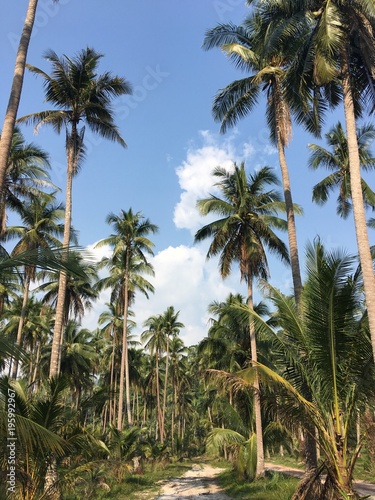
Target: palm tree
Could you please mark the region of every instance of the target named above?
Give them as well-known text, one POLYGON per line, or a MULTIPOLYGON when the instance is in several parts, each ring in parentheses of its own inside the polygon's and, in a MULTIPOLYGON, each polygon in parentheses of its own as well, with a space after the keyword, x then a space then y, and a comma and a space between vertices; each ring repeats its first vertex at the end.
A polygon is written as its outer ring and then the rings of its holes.
POLYGON ((115 375, 116 357, 116 349, 119 344, 120 335, 123 330, 123 318, 120 312, 120 308, 118 303, 106 303, 107 309, 101 313, 98 319, 98 323, 102 328, 102 332, 107 339, 111 339, 112 345, 110 355, 110 371, 109 394, 109 422, 113 425, 115 425, 115 409, 114 386, 115 375))
POLYGON ((183 385, 188 386, 187 377, 187 350, 182 339, 177 336, 172 338, 170 345, 170 374, 172 389, 172 403, 171 426, 171 443, 172 453, 174 452, 175 434, 175 425, 177 413, 176 408, 179 390, 182 389, 183 385))
POLYGON ((287 72, 288 65, 294 57, 295 47, 291 42, 288 48, 290 52, 281 51, 281 45, 269 51, 269 39, 272 35, 259 16, 254 16, 238 27, 232 24, 217 26, 207 32, 202 47, 207 50, 219 46, 224 52, 239 68, 249 72, 249 76, 233 82, 218 92, 214 99, 212 108, 214 119, 221 122, 221 132, 224 133, 254 109, 263 90, 266 95, 266 115, 270 133, 270 139, 277 147, 281 172, 287 215, 289 247, 294 290, 295 295, 298 302, 302 287, 295 222, 295 215, 289 173, 285 155, 285 150, 290 140, 292 128, 291 121, 291 114, 284 83, 287 72))
MULTIPOLYGON (((66 384, 62 379, 49 381, 42 396, 35 398, 33 394, 28 394, 23 384, 14 380, 10 381, 3 376, 0 380, 0 403, 2 411, 0 413, 0 428, 5 429, 6 404, 9 388, 13 391, 16 409, 15 417, 19 442, 18 447, 18 457, 16 463, 17 476, 16 495, 21 499, 34 499, 42 497, 47 471, 52 457, 65 457, 72 449, 67 439, 59 434, 64 422, 65 405, 63 403, 63 394, 66 384)), ((1 455, 1 462, 6 463, 6 457, 1 455)), ((6 478, 3 479, 2 484, 6 484, 6 478)), ((5 455, 5 446, 2 450, 5 455)), ((2 467, 3 471, 7 469, 2 467)))
MULTIPOLYGON (((295 24, 298 17, 308 19, 310 34, 297 57, 302 61, 301 66, 304 70, 300 73, 300 81, 314 87, 321 87, 332 83, 339 88, 343 103, 347 136, 351 194, 357 243, 362 271, 371 335, 373 352, 375 357, 375 281, 367 228, 361 177, 361 163, 357 135, 356 119, 364 114, 366 110, 373 112, 375 104, 375 46, 373 42, 375 34, 375 4, 366 0, 351 2, 317 0, 319 1, 296 2, 293 6, 288 2, 268 2, 266 6, 274 15, 277 8, 286 8, 281 13, 283 24, 288 31, 290 24, 295 24)), ((254 2, 248 0, 249 5, 254 2)))
MULTIPOLYGON (((312 436, 319 444, 322 454, 321 464, 316 471, 304 478, 294 498, 356 498, 353 489, 353 471, 362 443, 352 446, 348 440, 356 425, 358 409, 364 409, 374 395, 374 366, 366 312, 362 308, 362 283, 354 267, 355 259, 340 252, 327 252, 319 240, 307 247, 306 278, 302 299, 303 316, 297 314, 295 301, 270 285, 264 285, 275 309, 274 320, 278 326, 276 330, 255 314, 251 313, 260 334, 270 339, 275 353, 273 370, 263 365, 258 368, 262 378, 278 397, 282 396, 282 402, 277 408, 278 415, 290 429, 298 422, 304 427, 317 429, 317 433, 312 436), (312 397, 309 401, 303 396, 307 386, 312 397)), ((249 370, 236 373, 241 379, 249 382, 253 376, 249 370)))
POLYGON ((8 160, 10 153, 12 141, 22 90, 28 49, 34 24, 38 0, 29 0, 26 16, 18 48, 16 58, 13 80, 5 117, 2 129, 0 145, 0 205, 4 203, 3 192, 6 173, 8 166, 8 160))
POLYGON ((154 356, 155 362, 155 380, 156 396, 157 418, 157 430, 156 435, 159 433, 161 443, 164 443, 163 418, 160 397, 160 368, 159 370, 161 354, 166 351, 167 345, 167 339, 163 327, 163 320, 161 315, 155 315, 148 318, 144 323, 144 326, 148 328, 143 331, 140 338, 144 345, 144 347, 150 351, 151 356, 154 356))
POLYGON ((146 254, 153 255, 153 243, 147 237, 150 233, 154 234, 158 231, 158 227, 145 218, 141 212, 133 213, 131 207, 127 213, 122 209, 119 216, 111 213, 106 218, 107 223, 113 225, 114 233, 97 243, 97 248, 108 244, 113 251, 111 259, 104 259, 103 264, 110 270, 110 277, 102 281, 102 287, 114 284, 113 289, 117 291, 122 299, 123 307, 123 319, 122 354, 120 377, 118 414, 118 430, 123 430, 124 377, 126 386, 126 402, 128 425, 132 425, 131 412, 128 353, 128 338, 127 324, 129 305, 129 299, 138 287, 147 295, 147 290, 153 290, 152 285, 142 278, 138 271, 152 273, 152 267, 147 261, 146 254))
MULTIPOLYGON (((286 229, 286 222, 278 217, 277 213, 286 206, 281 202, 279 193, 274 190, 265 191, 265 187, 274 185, 279 182, 269 167, 264 167, 255 174, 247 176, 243 162, 239 168, 235 163, 233 172, 228 172, 224 169, 219 167, 214 170, 214 175, 220 179, 217 185, 222 193, 223 199, 212 195, 206 199, 199 200, 197 205, 202 214, 219 214, 221 218, 201 228, 195 235, 195 241, 199 242, 208 238, 212 238, 207 255, 209 258, 220 254, 219 267, 221 276, 225 278, 230 274, 233 262, 239 264, 241 279, 246 280, 248 293, 247 304, 249 309, 253 310, 253 284, 254 278, 261 277, 265 279, 269 275, 265 247, 285 261, 289 262, 288 252, 285 245, 271 228, 286 229)), ((257 378, 254 382, 254 401, 258 455, 257 460, 257 476, 264 475, 264 461, 259 383, 257 378)), ((254 324, 250 320, 249 327, 252 363, 257 363, 257 351, 254 324)))
POLYGON ((64 336, 61 353, 61 374, 67 376, 74 393, 74 398, 75 408, 78 409, 82 391, 82 389, 90 387, 94 384, 91 378, 94 364, 98 361, 99 357, 93 344, 92 334, 88 329, 80 328, 79 324, 73 320, 69 320, 64 329, 64 336))
POLYGON ((165 438, 165 423, 167 400, 167 389, 168 379, 169 363, 170 347, 170 343, 179 333, 181 328, 185 326, 182 322, 178 321, 179 311, 175 311, 173 306, 169 306, 166 310, 161 316, 162 327, 166 340, 165 372, 162 415, 162 422, 161 433, 165 438))
MULTIPOLYGON (((63 246, 67 253, 70 242, 70 232, 72 216, 72 181, 79 168, 85 152, 84 143, 85 126, 79 127, 83 121, 90 130, 125 147, 126 143, 121 136, 114 122, 111 99, 131 92, 130 86, 124 78, 113 76, 107 72, 101 75, 97 74, 98 65, 102 55, 97 53, 91 48, 85 48, 73 59, 66 56, 59 58, 56 53, 50 50, 46 53, 45 57, 52 65, 52 71, 51 75, 33 66, 28 67, 31 71, 42 78, 45 88, 47 102, 52 104, 58 109, 46 110, 23 117, 20 121, 35 124, 37 128, 45 124, 51 124, 59 134, 63 128, 66 132, 66 141, 65 145, 67 158, 66 205, 63 246)), ((67 276, 62 271, 59 282, 59 293, 56 310, 56 316, 50 366, 50 376, 56 376, 59 372, 58 364, 63 322, 65 295, 67 276)))
POLYGON ((13 135, 9 157, 0 200, 0 233, 2 236, 5 230, 7 216, 6 212, 7 208, 18 212, 22 210, 25 199, 30 200, 44 194, 40 189, 53 186, 49 179, 49 173, 45 170, 50 168, 48 156, 46 152, 33 143, 26 143, 23 135, 17 126, 15 127, 13 135))
MULTIPOLYGON (((320 167, 324 167, 331 172, 328 176, 313 187, 313 200, 319 204, 323 205, 328 199, 330 192, 339 187, 339 194, 337 200, 337 214, 343 218, 347 217, 352 208, 351 199, 350 174, 347 139, 340 121, 325 134, 330 149, 326 149, 321 146, 314 144, 307 145, 311 151, 308 166, 314 170, 320 167)), ((375 157, 372 157, 369 147, 369 143, 375 138, 375 128, 371 125, 366 125, 357 129, 357 139, 362 170, 368 171, 375 168, 375 157)), ((365 206, 375 209, 375 194, 363 178, 361 181, 365 206)))
MULTIPOLYGON (((42 248, 55 248, 62 244, 58 238, 62 235, 64 230, 64 225, 59 221, 63 220, 64 212, 63 206, 54 202, 55 198, 54 194, 44 194, 24 205, 20 213, 22 226, 16 226, 8 227, 3 236, 5 241, 18 236, 20 239, 12 251, 12 255, 17 255, 26 251, 37 251, 42 248)), ((30 286, 36 277, 37 265, 30 265, 24 267, 24 293, 22 306, 18 328, 16 344, 21 346, 23 325, 26 315, 26 310, 29 294, 30 286)), ((12 373, 13 378, 17 377, 18 364, 15 360, 12 373)))
MULTIPOLYGON (((98 292, 95 287, 99 278, 96 264, 89 261, 83 255, 76 251, 71 250, 69 253, 71 261, 74 261, 78 267, 82 269, 82 275, 78 276, 71 273, 67 273, 67 277, 63 321, 64 327, 70 319, 81 321, 85 313, 91 310, 93 306, 93 302, 98 298, 98 292)), ((58 299, 59 277, 59 273, 55 271, 43 271, 39 274, 39 278, 45 280, 42 284, 38 286, 37 290, 45 293, 42 300, 44 304, 49 304, 55 309, 58 299)))

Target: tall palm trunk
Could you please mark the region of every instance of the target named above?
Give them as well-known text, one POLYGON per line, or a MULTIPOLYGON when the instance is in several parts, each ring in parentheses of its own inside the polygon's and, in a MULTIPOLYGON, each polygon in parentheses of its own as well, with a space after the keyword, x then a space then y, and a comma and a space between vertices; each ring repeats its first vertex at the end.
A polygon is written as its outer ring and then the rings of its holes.
MULTIPOLYGON (((256 371, 253 385, 254 391, 254 402, 255 424, 257 447, 257 456, 256 477, 260 477, 264 476, 265 470, 264 458, 263 437, 261 410, 260 388, 258 374, 256 371)), ((251 360, 255 365, 257 361, 257 350, 255 330, 253 321, 250 319, 249 326, 251 353, 251 360)), ((253 310, 253 292, 252 279, 248 278, 248 298, 247 303, 249 310, 253 310)))
POLYGON ((373 355, 375 360, 375 283, 373 265, 368 235, 361 182, 360 163, 356 130, 356 124, 347 53, 344 49, 341 56, 341 67, 343 78, 342 82, 345 118, 347 135, 349 162, 351 192, 356 235, 359 257, 362 271, 365 295, 367 308, 373 355))
POLYGON ((127 322, 129 303, 128 293, 129 291, 129 268, 130 262, 129 251, 126 257, 125 283, 124 284, 124 312, 123 327, 122 348, 122 352, 120 372, 119 395, 117 428, 122 431, 123 427, 123 412, 124 390, 124 386, 125 384, 126 401, 126 405, 128 424, 132 426, 132 423, 130 393, 129 368, 128 357, 128 341, 127 322))
POLYGON ((159 351, 160 350, 156 349, 156 387, 157 409, 157 419, 159 430, 159 434, 161 443, 165 442, 164 441, 164 436, 162 430, 162 413, 160 401, 160 394, 159 373, 159 351))
POLYGON ((114 414, 115 416, 113 404, 114 396, 114 375, 115 353, 115 343, 116 335, 114 329, 113 330, 113 343, 111 357, 110 378, 110 388, 109 409, 109 421, 112 425, 115 419, 114 414))
MULTIPOLYGON (((31 276, 27 275, 24 289, 24 293, 22 307, 18 327, 16 342, 17 347, 21 346, 22 340, 22 333, 27 311, 27 305, 29 293, 30 283, 30 277, 31 276)), ((12 371, 12 378, 15 379, 17 378, 18 366, 18 360, 14 359, 12 371)))
POLYGON ((167 334, 167 338, 166 359, 166 367, 165 374, 164 389, 163 400, 162 421, 162 433, 165 438, 165 418, 166 414, 167 394, 168 375, 169 365, 169 337, 167 334))
POLYGON ((11 90, 3 126, 1 133, 0 148, 0 199, 3 200, 3 190, 10 149, 21 96, 23 84, 25 69, 27 54, 35 18, 38 0, 29 0, 27 12, 17 52, 14 72, 11 90))
POLYGON ((280 132, 277 130, 277 144, 279 160, 281 172, 285 203, 287 215, 287 219, 288 237, 290 257, 292 272, 294 294, 297 305, 299 305, 302 288, 302 283, 299 259, 297 238, 296 233, 295 218, 290 181, 284 146, 282 141, 280 132))
MULTIPOLYGON (((49 378, 56 376, 60 373, 60 355, 64 317, 65 301, 67 281, 67 276, 66 272, 62 271, 59 276, 58 292, 52 345, 49 378)), ((66 182, 66 203, 64 224, 63 247, 63 259, 67 259, 68 255, 71 231, 72 209, 72 185, 74 168, 72 168, 74 155, 73 148, 70 146, 68 153, 67 184, 66 182)))
POLYGON ((41 356, 41 340, 37 341, 37 348, 36 357, 33 369, 32 377, 30 382, 30 386, 32 387, 33 392, 37 392, 36 382, 37 374, 37 370, 40 362, 41 356))

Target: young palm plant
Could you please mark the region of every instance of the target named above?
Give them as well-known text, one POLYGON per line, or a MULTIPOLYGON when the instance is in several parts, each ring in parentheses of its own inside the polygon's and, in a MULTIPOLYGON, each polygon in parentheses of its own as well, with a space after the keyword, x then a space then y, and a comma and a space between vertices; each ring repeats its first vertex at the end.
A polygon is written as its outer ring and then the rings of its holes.
MULTIPOLYGON (((258 364, 261 379, 278 397, 277 414, 284 424, 295 431, 300 426, 307 429, 316 429, 312 436, 321 449, 321 465, 304 477, 295 495, 295 499, 330 499, 355 498, 353 487, 353 469, 362 444, 352 447, 349 439, 356 426, 357 415, 375 395, 373 358, 366 312, 362 309, 363 297, 359 274, 354 272, 355 259, 340 252, 326 252, 320 241, 316 242, 307 249, 306 277, 302 298, 302 315, 297 314, 297 308, 294 300, 268 284, 264 286, 275 308, 274 320, 279 325, 276 330, 255 314, 251 313, 258 332, 273 341, 274 369, 258 364), (310 397, 308 401, 305 396, 306 387, 310 397)), ((254 376, 250 368, 237 373, 240 383, 250 383, 254 376)))

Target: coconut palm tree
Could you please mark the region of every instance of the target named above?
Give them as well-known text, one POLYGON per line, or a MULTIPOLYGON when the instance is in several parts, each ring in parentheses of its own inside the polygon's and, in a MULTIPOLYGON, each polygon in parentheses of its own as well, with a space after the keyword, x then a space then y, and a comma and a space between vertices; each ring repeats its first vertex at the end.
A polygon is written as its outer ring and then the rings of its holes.
POLYGON ((48 154, 36 145, 32 143, 26 143, 23 135, 18 127, 15 127, 13 135, 9 157, 0 200, 0 232, 2 236, 5 230, 7 215, 7 208, 17 212, 22 211, 24 200, 30 201, 36 197, 43 196, 44 192, 40 189, 55 188, 50 181, 49 175, 47 171, 50 168, 48 154))
POLYGON ((69 320, 64 329, 64 335, 61 353, 61 374, 67 376, 73 391, 73 399, 75 408, 78 410, 81 394, 83 389, 93 386, 92 374, 94 365, 98 362, 99 357, 94 345, 92 333, 88 329, 80 328, 79 324, 73 320, 69 320))
MULTIPOLYGON (((375 4, 366 0, 361 0, 354 2, 330 1, 320 0, 318 1, 295 2, 292 6, 289 2, 267 2, 266 7, 275 16, 275 9, 280 9, 283 26, 288 30, 291 24, 296 24, 296 18, 307 20, 310 33, 296 58, 301 60, 301 67, 300 82, 311 87, 321 87, 333 82, 339 89, 343 104, 347 137, 350 177, 350 186, 357 243, 363 275, 364 286, 374 355, 375 355, 375 281, 367 228, 361 177, 361 163, 357 138, 357 127, 356 120, 366 112, 373 112, 375 104, 375 46, 373 42, 375 34, 375 4)), ((254 2, 248 0, 249 5, 254 2)))
MULTIPOLYGON (((4 195, 3 191, 8 163, 16 121, 22 90, 28 50, 34 24, 38 0, 29 0, 26 16, 17 52, 13 80, 5 117, 1 133, 0 150, 0 206, 4 201, 4 195)), ((52 0, 55 2, 59 0, 52 0)))
MULTIPOLYGON (((321 146, 314 144, 307 145, 311 151, 308 166, 315 170, 320 167, 324 167, 331 172, 328 176, 314 186, 312 199, 319 204, 323 205, 328 199, 330 192, 337 188, 339 189, 339 194, 337 200, 337 214, 346 219, 352 208, 351 197, 350 178, 350 174, 347 139, 340 121, 326 133, 325 136, 330 149, 326 149, 321 146)), ((358 128, 357 133, 357 139, 362 171, 368 171, 375 168, 375 157, 372 156, 369 147, 370 142, 375 138, 375 129, 371 124, 358 128)), ((362 178, 361 182, 365 206, 370 208, 375 209, 375 194, 365 180, 362 178)))
MULTIPOLYGON (((59 237, 63 235, 64 229, 62 222, 64 215, 64 209, 62 203, 56 204, 54 193, 50 195, 45 193, 23 205, 20 214, 22 225, 9 227, 5 231, 3 238, 5 242, 16 237, 20 238, 10 255, 17 255, 25 251, 37 251, 42 248, 56 248, 61 245, 59 237)), ((28 300, 30 287, 31 284, 36 278, 37 265, 30 265, 24 267, 24 292, 23 301, 18 328, 16 344, 21 346, 23 325, 26 315, 26 308, 28 300)), ((15 362, 13 368, 12 375, 13 379, 17 377, 18 364, 15 362)))
POLYGON ((167 347, 167 338, 163 326, 163 319, 161 315, 153 315, 146 320, 143 326, 148 328, 143 331, 140 338, 142 343, 144 343, 144 347, 150 351, 150 355, 155 358, 155 381, 156 395, 157 417, 157 428, 161 443, 164 443, 163 421, 163 417, 160 394, 160 361, 162 353, 166 351, 167 347))
MULTIPOLYGON (((63 247, 67 253, 71 237, 70 232, 72 216, 72 181, 79 168, 85 153, 84 141, 85 127, 83 123, 93 132, 105 138, 118 142, 121 146, 127 146, 115 125, 111 103, 114 98, 131 92, 130 86, 124 78, 113 76, 108 72, 101 75, 97 74, 98 63, 102 56, 90 48, 86 48, 73 58, 66 56, 59 58, 56 53, 51 50, 46 53, 45 57, 52 65, 52 71, 51 75, 36 67, 29 66, 30 71, 43 79, 47 102, 54 105, 56 109, 42 111, 20 118, 21 122, 34 123, 38 129, 42 125, 49 124, 59 133, 64 129, 66 133, 66 140, 65 144, 67 159, 66 201, 63 247)), ((50 377, 57 375, 59 371, 59 355, 63 322, 66 284, 67 278, 66 274, 62 271, 59 282, 59 293, 56 309, 56 316, 51 356, 50 371, 50 377)))
POLYGON ((171 426, 171 442, 172 452, 174 451, 175 435, 175 424, 177 415, 176 406, 178 397, 177 395, 180 388, 182 389, 183 385, 188 386, 187 373, 187 350, 182 339, 178 336, 172 338, 170 345, 170 374, 172 389, 172 403, 171 426))
POLYGON ((178 317, 180 312, 175 310, 173 306, 169 306, 163 314, 161 315, 162 327, 166 340, 165 372, 163 399, 162 417, 161 421, 162 425, 161 429, 161 433, 165 438, 165 423, 167 400, 167 393, 169 369, 170 344, 172 339, 177 337, 181 329, 185 326, 182 322, 178 321, 178 317))
MULTIPOLYGON (((214 170, 214 175, 220 180, 216 185, 222 193, 222 198, 212 195, 208 198, 199 200, 197 205, 202 215, 219 214, 221 218, 208 224, 197 231, 195 238, 196 242, 212 238, 207 255, 208 259, 219 254, 219 266, 221 277, 226 278, 230 273, 234 262, 239 264, 241 279, 247 283, 247 305, 249 309, 253 310, 253 280, 258 277, 267 278, 269 273, 265 248, 279 256, 284 262, 290 262, 286 246, 274 232, 273 228, 286 230, 286 222, 277 216, 280 210, 285 209, 285 205, 281 202, 279 193, 273 189, 266 191, 267 187, 279 184, 277 179, 269 167, 264 167, 255 174, 247 176, 243 162, 240 166, 234 165, 234 172, 229 172, 219 167, 214 170)), ((254 382, 254 401, 258 455, 257 464, 257 476, 264 475, 264 461, 259 384, 257 378, 254 382)), ((249 327, 252 363, 257 363, 257 350, 254 326, 250 320, 249 327)))
MULTIPOLYGON (((221 48, 228 57, 241 69, 249 73, 245 78, 235 81, 219 91, 213 101, 212 110, 214 119, 221 122, 221 132, 225 133, 229 128, 235 125, 255 108, 262 92, 266 93, 266 115, 272 143, 277 147, 287 214, 289 247, 294 290, 298 302, 302 287, 295 222, 295 217, 290 178, 285 154, 285 150, 290 140, 292 131, 291 112, 285 88, 285 82, 288 66, 295 56, 295 45, 289 42, 288 51, 281 46, 269 48, 269 38, 273 35, 266 24, 261 22, 261 16, 254 15, 239 26, 231 24, 219 25, 206 33, 202 47, 207 50, 216 47, 221 48)), ((320 128, 318 123, 315 128, 320 128)))
POLYGON ((113 226, 115 233, 97 243, 96 247, 101 247, 107 245, 111 247, 113 253, 111 259, 105 258, 101 264, 110 270, 110 276, 100 282, 99 288, 111 286, 117 297, 121 297, 123 306, 123 318, 122 355, 120 375, 118 418, 117 426, 119 430, 123 429, 124 380, 125 378, 126 402, 128 424, 132 425, 128 357, 128 321, 129 301, 137 288, 146 293, 153 290, 153 286, 140 276, 142 272, 153 273, 152 266, 148 263, 146 255, 153 255, 153 243, 147 237, 150 233, 154 234, 158 231, 158 227, 145 218, 141 212, 134 213, 130 207, 128 212, 122 210, 118 216, 110 212, 106 219, 107 223, 113 226))
POLYGON ((109 393, 109 416, 108 421, 113 425, 115 425, 115 409, 114 386, 115 377, 116 357, 116 349, 120 343, 119 341, 123 327, 123 318, 120 312, 121 309, 118 303, 106 303, 107 309, 101 313, 98 319, 98 325, 102 327, 102 333, 106 339, 111 340, 112 344, 110 355, 110 370, 109 393))
MULTIPOLYGON (((69 253, 71 261, 74 261, 78 267, 82 269, 82 276, 78 276, 67 272, 67 278, 64 309, 63 323, 64 327, 70 319, 80 322, 85 314, 92 309, 93 303, 98 297, 98 292, 95 287, 99 278, 96 264, 89 261, 80 252, 71 250, 69 253)), ((37 290, 44 293, 42 301, 46 304, 50 304, 55 309, 58 299, 59 277, 59 272, 43 271, 39 274, 39 278, 45 280, 42 284, 38 286, 37 290)))

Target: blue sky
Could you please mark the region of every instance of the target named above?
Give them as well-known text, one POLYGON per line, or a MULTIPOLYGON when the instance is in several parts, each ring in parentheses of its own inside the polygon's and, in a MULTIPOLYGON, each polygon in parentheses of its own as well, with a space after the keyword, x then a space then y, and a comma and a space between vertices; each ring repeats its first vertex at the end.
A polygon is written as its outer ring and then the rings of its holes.
MULTIPOLYGON (((238 273, 223 283, 218 275, 216 262, 205 262, 206 245, 193 246, 193 234, 205 222, 195 211, 195 200, 212 192, 211 172, 214 167, 244 161, 250 171, 269 164, 279 174, 277 154, 268 141, 264 103, 226 135, 219 135, 219 124, 212 119, 211 106, 214 93, 241 75, 217 48, 206 53, 201 47, 206 30, 225 22, 240 23, 250 11, 243 0, 64 0, 56 4, 49 0, 39 0, 37 19, 27 61, 49 72, 50 66, 43 56, 47 49, 71 56, 88 46, 103 54, 100 70, 126 77, 133 87, 133 97, 123 96, 114 103, 117 124, 128 146, 127 150, 87 133, 87 158, 73 185, 73 224, 78 231, 81 246, 90 247, 112 231, 104 220, 109 212, 117 213, 122 209, 140 211, 161 229, 155 238, 154 264, 156 275, 152 280, 157 292, 147 301, 139 296, 134 307, 139 332, 143 321, 151 314, 161 313, 170 305, 181 311, 180 318, 186 326, 181 336, 188 345, 197 342, 206 332, 208 303, 214 300, 224 300, 229 291, 245 293, 245 284, 238 284, 238 273)), ((305 244, 319 234, 329 248, 344 248, 356 253, 356 247, 352 218, 344 222, 336 216, 334 199, 323 208, 311 204, 311 188, 325 173, 307 170, 308 141, 326 145, 295 126, 291 143, 287 151, 294 201, 304 208, 305 215, 296 219, 302 264, 305 244)), ((5 112, 13 72, 16 50, 28 1, 9 2, 9 11, 0 20, 1 95, 0 102, 1 120, 5 112)), ((31 127, 22 127, 27 140, 36 142, 50 153, 52 166, 52 179, 63 191, 65 183, 64 138, 43 127, 35 137, 31 127)), ((27 73, 18 116, 45 109, 41 81, 27 73)), ((288 293, 291 289, 290 270, 270 257, 271 282, 288 293)), ((84 321, 92 329, 108 295, 104 294, 84 321)), ((334 123, 344 118, 339 107, 327 120, 325 131, 334 123)))

